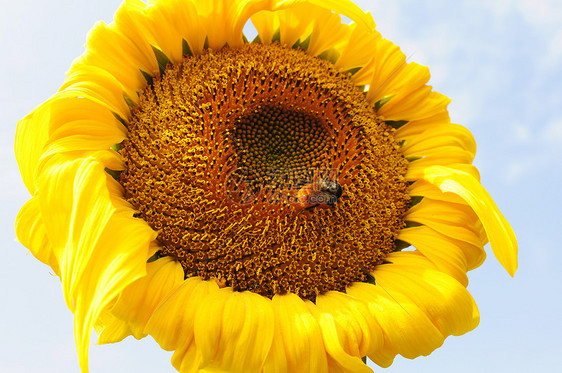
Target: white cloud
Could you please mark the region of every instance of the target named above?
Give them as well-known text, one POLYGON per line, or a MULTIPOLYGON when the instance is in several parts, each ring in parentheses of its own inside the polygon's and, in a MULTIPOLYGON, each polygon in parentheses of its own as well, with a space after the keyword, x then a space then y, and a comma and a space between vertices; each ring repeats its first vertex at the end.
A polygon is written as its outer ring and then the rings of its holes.
POLYGON ((515 124, 510 127, 508 143, 513 155, 504 171, 504 176, 506 181, 512 183, 519 182, 534 173, 539 173, 548 174, 545 170, 552 170, 559 169, 559 160, 562 156, 562 120, 556 120, 550 122, 541 128, 534 128, 521 124, 515 124))
POLYGON ((552 143, 558 146, 562 146, 562 120, 549 123, 541 132, 540 135, 541 140, 546 141, 544 142, 552 143))
POLYGON ((529 23, 539 28, 552 27, 560 27, 560 23, 562 19, 562 3, 558 0, 520 0, 515 2, 515 9, 519 11, 525 20, 529 23))

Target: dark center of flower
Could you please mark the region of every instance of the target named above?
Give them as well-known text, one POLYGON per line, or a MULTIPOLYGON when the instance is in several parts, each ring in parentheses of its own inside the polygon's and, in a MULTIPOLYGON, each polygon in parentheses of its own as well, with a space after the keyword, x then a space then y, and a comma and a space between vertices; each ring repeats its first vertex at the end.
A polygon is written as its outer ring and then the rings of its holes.
POLYGON ((377 115, 347 74, 337 71, 331 63, 309 56, 305 52, 275 45, 247 44, 243 48, 222 50, 184 59, 181 63, 167 68, 165 73, 144 90, 129 122, 129 135, 122 148, 125 168, 120 177, 125 197, 158 234, 162 255, 173 257, 181 263, 186 275, 213 279, 238 291, 250 290, 267 297, 290 292, 314 301, 317 295, 332 290, 343 291, 353 281, 370 281, 368 273, 395 249, 396 236, 404 224, 402 216, 410 204, 404 175, 408 163, 402 156, 389 128, 377 115))

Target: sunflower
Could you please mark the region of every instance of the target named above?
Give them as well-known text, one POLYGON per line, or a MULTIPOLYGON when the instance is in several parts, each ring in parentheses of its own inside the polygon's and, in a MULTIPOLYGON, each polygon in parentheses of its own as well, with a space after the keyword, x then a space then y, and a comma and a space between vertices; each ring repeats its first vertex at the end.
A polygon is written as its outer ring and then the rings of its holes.
POLYGON ((75 336, 81 370, 86 372, 91 329, 95 327, 99 343, 117 342, 130 335, 140 339, 150 334, 164 350, 175 351, 171 363, 181 372, 214 371, 243 372, 370 372, 362 360, 366 355, 381 367, 389 366, 397 354, 410 358, 430 354, 450 335, 461 335, 478 326, 479 312, 467 289, 467 272, 485 261, 484 245, 489 241, 496 258, 512 276, 517 268, 517 246, 513 231, 479 181, 479 173, 472 164, 476 148, 472 134, 462 126, 451 123, 447 110, 449 99, 428 87, 429 69, 407 61, 402 51, 377 32, 372 17, 347 0, 163 0, 146 3, 133 0, 122 3, 112 24, 97 23, 89 35, 84 54, 73 63, 60 90, 18 123, 15 148, 22 177, 32 197, 22 208, 16 220, 17 239, 60 277, 67 306, 74 312, 75 336), (242 31, 251 21, 258 36, 250 43, 242 31), (341 15, 353 20, 344 24, 341 15))

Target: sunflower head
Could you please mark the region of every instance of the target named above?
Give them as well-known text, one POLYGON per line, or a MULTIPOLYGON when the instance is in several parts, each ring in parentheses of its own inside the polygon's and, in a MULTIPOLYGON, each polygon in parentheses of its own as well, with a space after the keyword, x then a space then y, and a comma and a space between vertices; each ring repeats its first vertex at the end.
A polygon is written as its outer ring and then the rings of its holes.
POLYGON ((85 53, 74 62, 60 91, 17 124, 16 153, 25 184, 33 196, 22 209, 15 224, 19 240, 61 277, 66 302, 75 315, 76 339, 82 370, 86 371, 90 329, 95 326, 101 344, 151 334, 163 349, 175 351, 172 363, 181 372, 215 369, 232 372, 264 372, 371 371, 360 359, 366 355, 381 366, 389 366, 397 353, 409 358, 431 353, 449 335, 461 335, 478 325, 478 312, 467 289, 467 271, 480 265, 486 256, 482 248, 489 240, 496 256, 512 276, 516 268, 516 240, 510 227, 480 183, 477 170, 471 165, 476 150, 473 138, 466 128, 451 123, 446 109, 449 99, 428 87, 428 69, 407 61, 399 49, 376 32, 372 18, 348 1, 164 0, 151 2, 125 1, 110 25, 100 23, 91 31, 85 53), (251 43, 242 32, 247 22, 253 23, 258 35, 251 43), (342 15, 354 20, 343 24, 342 15))

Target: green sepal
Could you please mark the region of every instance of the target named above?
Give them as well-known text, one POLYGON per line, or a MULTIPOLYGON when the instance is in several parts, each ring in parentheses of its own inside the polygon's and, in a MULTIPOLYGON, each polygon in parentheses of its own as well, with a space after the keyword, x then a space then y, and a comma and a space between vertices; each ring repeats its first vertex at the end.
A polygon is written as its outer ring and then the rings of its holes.
POLYGON ((410 202, 410 207, 412 207, 418 204, 422 201, 424 197, 422 196, 412 196, 410 202))
POLYGON ((405 157, 409 162, 413 162, 417 160, 424 158, 420 156, 412 156, 410 157, 405 157))
POLYGON ((168 57, 159 49, 153 46, 152 47, 153 51, 157 60, 159 66, 159 70, 161 75, 164 75, 167 66, 172 64, 168 57))
POLYGON ((301 42, 300 39, 293 45, 293 49, 301 49, 306 51, 308 49, 310 42, 311 38, 310 34, 305 40, 301 42))
POLYGON ((252 41, 252 43, 257 43, 261 44, 262 43, 261 39, 259 35, 257 35, 252 41))
POLYGON ((405 221, 405 228, 410 228, 422 226, 423 224, 417 222, 411 221, 405 221))
POLYGON ((317 58, 321 59, 326 60, 334 64, 336 63, 340 56, 340 54, 335 48, 331 48, 327 50, 318 55, 317 58))
POLYGON ((193 54, 188 43, 185 39, 182 39, 182 52, 183 56, 189 56, 189 57, 193 56, 193 54))
POLYGON ((121 152, 120 151, 122 148, 124 141, 121 142, 117 144, 113 144, 115 145, 111 146, 111 149, 117 152, 121 152))
POLYGON ((207 50, 209 47, 209 43, 208 36, 206 36, 204 43, 204 47, 203 45, 204 50, 207 50))
POLYGON ((117 120, 125 127, 128 128, 128 124, 125 119, 124 120, 121 116, 114 112, 112 112, 112 113, 117 120))
POLYGON ((106 168, 105 169, 106 173, 108 173, 114 180, 119 181, 120 179, 120 175, 122 171, 117 171, 106 168))
MULTIPOLYGON (((123 97, 127 105, 131 108, 135 107, 136 106, 135 104, 129 96, 124 92, 123 93, 123 97)), ((141 71, 142 73, 142 70, 141 71)))
POLYGON ((395 251, 401 251, 411 246, 410 244, 404 241, 398 239, 396 240, 395 241, 395 251))
POLYGON ((155 261, 164 256, 162 255, 161 255, 160 251, 158 251, 146 261, 148 262, 146 263, 150 263, 155 261))
POLYGON ((408 121, 404 120, 395 121, 389 120, 388 120, 384 122, 386 123, 386 124, 394 128, 394 129, 398 129, 408 123, 408 121))
POLYGON ((297 49, 299 47, 300 43, 300 39, 298 39, 292 46, 291 48, 293 49, 297 49))
POLYGON ((363 363, 367 364, 367 357, 365 356, 360 359, 364 362, 363 363))
POLYGON ((353 68, 346 71, 346 73, 350 75, 351 76, 355 75, 356 73, 362 69, 361 65, 360 67, 353 68))
POLYGON ((249 42, 246 36, 244 34, 242 35, 243 41, 244 44, 248 44, 249 42))
POLYGON ((139 69, 141 73, 147 82, 148 85, 151 86, 153 85, 153 76, 146 72, 141 69, 139 69))
POLYGON ((377 111, 381 109, 384 105, 394 97, 394 95, 390 95, 384 97, 375 103, 375 110, 377 111))

